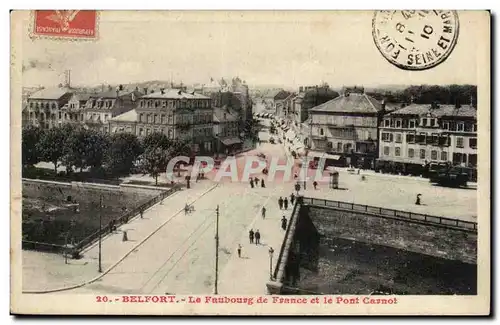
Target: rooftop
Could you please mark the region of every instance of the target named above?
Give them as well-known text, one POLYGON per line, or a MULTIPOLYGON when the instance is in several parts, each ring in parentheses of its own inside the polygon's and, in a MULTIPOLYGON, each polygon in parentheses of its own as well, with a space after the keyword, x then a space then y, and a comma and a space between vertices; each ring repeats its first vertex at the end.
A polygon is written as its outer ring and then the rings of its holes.
POLYGON ((136 110, 134 109, 132 109, 132 110, 116 116, 108 120, 111 120, 109 121, 128 122, 135 122, 137 121, 137 117, 138 115, 136 110))
POLYGON ((71 92, 71 90, 67 88, 48 88, 46 89, 42 89, 35 92, 31 94, 29 98, 32 99, 38 99, 55 100, 59 99, 66 94, 71 92))
POLYGON ((115 98, 119 97, 133 93, 135 93, 137 97, 141 96, 143 94, 137 91, 123 90, 119 91, 115 90, 107 90, 109 91, 99 92, 101 93, 92 94, 88 97, 91 98, 115 98))
POLYGON ((161 91, 148 94, 142 97, 142 98, 161 99, 210 99, 210 97, 205 96, 201 94, 193 92, 190 93, 176 89, 167 89, 162 92, 161 91))
POLYGON ((315 112, 329 112, 372 113, 376 113, 382 109, 382 105, 374 98, 365 94, 351 93, 347 95, 342 95, 322 104, 317 106, 310 109, 310 111, 315 112))
POLYGON ((237 116, 233 115, 232 113, 227 111, 227 109, 223 108, 214 107, 214 113, 213 118, 214 122, 234 122, 238 120, 237 116), (224 119, 224 113, 226 114, 224 119))
POLYGON ((455 105, 440 105, 436 108, 432 108, 432 104, 411 104, 407 106, 394 111, 388 115, 422 115, 431 114, 436 117, 447 116, 475 117, 477 117, 477 110, 473 107, 469 105, 464 105, 458 108, 455 107, 455 105))

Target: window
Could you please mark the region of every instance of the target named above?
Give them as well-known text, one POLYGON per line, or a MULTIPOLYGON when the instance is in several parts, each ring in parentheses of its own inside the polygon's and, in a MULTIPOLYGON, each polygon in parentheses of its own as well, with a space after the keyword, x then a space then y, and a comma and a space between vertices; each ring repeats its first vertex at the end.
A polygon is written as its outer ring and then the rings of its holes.
POLYGON ((154 122, 155 124, 159 123, 158 119, 158 115, 156 114, 154 114, 154 122))
POLYGON ((464 131, 464 124, 463 122, 459 122, 457 125, 457 131, 464 131))
POLYGON ((166 108, 166 101, 164 100, 162 100, 161 104, 162 102, 162 108, 166 108))
POLYGON ((420 159, 425 159, 426 157, 426 150, 424 149, 420 149, 420 159))
POLYGON ((442 128, 446 130, 449 130, 449 122, 443 122, 443 127, 442 128))
POLYGON ((107 122, 108 118, 108 114, 105 114, 104 117, 104 121, 107 122))
POLYGON ((62 114, 63 113, 59 112, 59 119, 62 119, 62 114))
POLYGON ((432 150, 431 153, 431 160, 437 160, 437 152, 436 150, 432 150))
POLYGON ((469 147, 475 149, 477 148, 477 138, 470 138, 469 141, 469 147))
POLYGON ((410 133, 406 135, 406 142, 409 143, 415 143, 415 135, 414 133, 410 133))
POLYGON ((387 142, 392 142, 393 138, 393 135, 391 133, 383 132, 382 135, 382 141, 387 142))
POLYGON ((420 133, 417 137, 417 142, 421 144, 425 144, 426 142, 426 133, 420 133))
POLYGON ((395 147, 395 156, 400 156, 401 155, 401 151, 400 147, 395 147))
POLYGON ((447 152, 446 151, 442 151, 441 154, 441 159, 442 161, 446 161, 448 160, 447 156, 447 152))
POLYGON ((391 120, 388 119, 384 120, 384 127, 390 127, 390 121, 391 120))
POLYGON ((172 138, 172 130, 168 130, 168 138, 172 138))
POLYGON ((459 148, 463 148, 464 144, 464 139, 461 137, 457 137, 456 140, 456 147, 459 148))
POLYGON ((139 134, 141 137, 144 133, 144 132, 143 128, 140 128, 139 130, 139 134))
POLYGON ((401 120, 397 119, 399 120, 396 120, 396 128, 401 128, 402 123, 401 120))
POLYGON ((139 103, 139 105, 141 108, 144 107, 144 102, 142 99, 139 103))
POLYGON ((397 143, 402 143, 402 135, 400 134, 396 134, 395 141, 397 143))
POLYGON ((342 142, 338 142, 337 145, 337 152, 342 152, 342 148, 343 148, 342 142))
POLYGON ((390 147, 386 146, 384 146, 384 155, 388 156, 390 153, 390 147))
POLYGON ((152 123, 153 116, 152 115, 152 114, 148 114, 147 121, 148 123, 152 123))
POLYGON ((56 109, 57 107, 55 103, 52 104, 52 109, 56 109))
POLYGON ((416 125, 415 120, 414 121, 413 119, 409 121, 409 128, 415 128, 415 123, 416 125))
POLYGON ((427 118, 423 118, 422 121, 421 125, 424 126, 428 125, 427 124, 427 118))
POLYGON ((409 148, 408 151, 408 156, 409 158, 413 158, 414 156, 414 150, 413 148, 409 148))
POLYGON ((161 117, 161 124, 166 124, 166 119, 164 114, 162 114, 161 117))
POLYGON ((323 128, 320 128, 320 135, 323 136, 324 135, 324 131, 323 128))
POLYGON ((469 158, 468 156, 469 161, 469 165, 473 166, 473 167, 477 166, 477 154, 469 154, 469 158))
POLYGON ((151 131, 148 127, 148 129, 146 129, 146 135, 148 135, 152 132, 151 131))
POLYGON ((473 132, 477 132, 477 125, 478 124, 474 123, 472 129, 473 132))

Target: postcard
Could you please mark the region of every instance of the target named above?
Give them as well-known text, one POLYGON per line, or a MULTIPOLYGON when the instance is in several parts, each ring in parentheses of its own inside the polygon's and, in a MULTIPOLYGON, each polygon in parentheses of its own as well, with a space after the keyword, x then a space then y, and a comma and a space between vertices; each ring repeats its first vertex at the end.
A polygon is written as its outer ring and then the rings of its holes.
POLYGON ((51 315, 488 315, 490 311, 490 15, 489 11, 427 10, 337 11, 147 11, 37 10, 11 12, 11 314, 51 315))

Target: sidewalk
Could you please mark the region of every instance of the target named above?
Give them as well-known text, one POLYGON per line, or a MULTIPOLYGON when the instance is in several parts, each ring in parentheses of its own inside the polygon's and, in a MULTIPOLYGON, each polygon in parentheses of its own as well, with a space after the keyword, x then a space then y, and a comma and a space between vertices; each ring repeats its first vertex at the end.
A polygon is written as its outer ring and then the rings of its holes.
MULTIPOLYGON (((101 244, 102 260, 102 271, 105 272, 138 246, 144 240, 184 208, 186 203, 191 203, 215 186, 213 182, 206 181, 197 183, 190 189, 177 192, 144 212, 142 219, 138 216, 121 226, 114 232, 103 237, 101 244), (122 241, 126 230, 128 241, 122 241), (166 209, 168 206, 168 213, 164 213, 166 209)), ((50 290, 77 285, 90 280, 100 275, 98 267, 99 246, 97 242, 83 251, 83 258, 79 260, 68 259, 68 264, 65 264, 63 256, 58 254, 47 254, 29 251, 23 251, 23 291, 50 290)))
POLYGON ((272 272, 274 272, 284 238, 285 232, 281 227, 281 219, 284 214, 289 222, 292 211, 292 207, 290 203, 287 210, 280 210, 277 201, 277 197, 271 195, 263 204, 267 208, 265 220, 261 216, 260 208, 251 225, 245 231, 241 236, 240 244, 242 245, 241 259, 237 254, 236 247, 225 267, 220 271, 219 278, 218 293, 226 295, 263 295, 267 294, 266 284, 270 279, 270 263, 269 248, 272 247, 274 251, 272 262, 272 272), (260 245, 250 244, 248 234, 249 229, 259 230, 261 234, 260 245))

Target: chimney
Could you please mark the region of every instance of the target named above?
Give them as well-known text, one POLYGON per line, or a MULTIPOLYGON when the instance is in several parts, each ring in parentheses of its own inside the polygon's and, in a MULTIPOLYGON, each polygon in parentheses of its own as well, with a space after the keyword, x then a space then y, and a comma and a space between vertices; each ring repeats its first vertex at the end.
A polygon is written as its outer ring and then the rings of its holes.
POLYGON ((386 102, 385 104, 385 99, 383 99, 381 103, 382 110, 385 110, 386 102))
POLYGON ((182 95, 182 90, 179 90, 178 93, 178 95, 182 95))
POLYGON ((162 95, 165 94, 165 89, 164 88, 160 88, 160 91, 162 95))
POLYGON ((459 109, 461 106, 460 101, 458 98, 455 102, 455 109, 459 109))
POLYGON ((154 93, 154 89, 152 89, 151 88, 150 93, 154 93))
POLYGON ((146 87, 143 88, 144 94, 148 94, 148 88, 146 87))
POLYGON ((137 93, 139 90, 139 89, 136 85, 135 90, 137 93))

